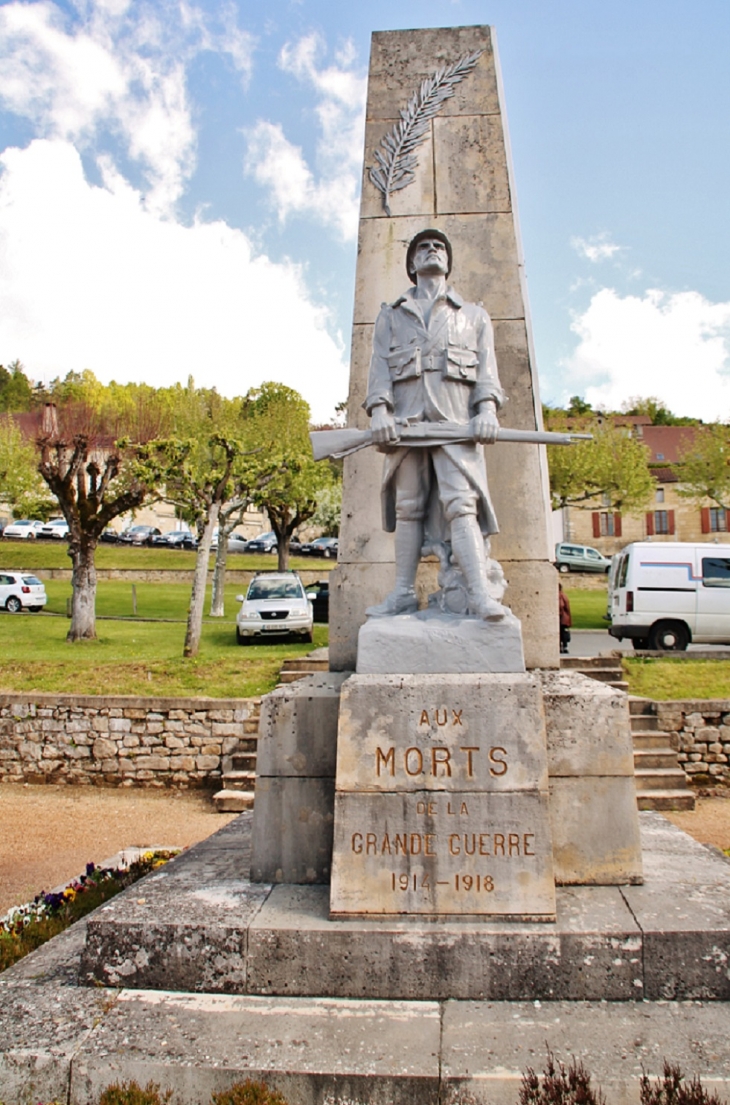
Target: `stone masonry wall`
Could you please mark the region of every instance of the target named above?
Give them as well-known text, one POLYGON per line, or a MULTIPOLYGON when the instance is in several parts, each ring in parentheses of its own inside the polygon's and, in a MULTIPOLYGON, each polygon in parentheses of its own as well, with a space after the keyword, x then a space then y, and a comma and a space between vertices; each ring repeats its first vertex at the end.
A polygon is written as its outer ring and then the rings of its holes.
POLYGON ((660 729, 669 732, 673 746, 678 750, 678 760, 694 785, 730 785, 730 699, 655 702, 660 729))
POLYGON ((21 693, 0 695, 0 782, 67 783, 74 784, 211 787, 220 781, 222 760, 233 752, 246 731, 246 721, 256 715, 259 699, 200 699, 66 696, 21 693))

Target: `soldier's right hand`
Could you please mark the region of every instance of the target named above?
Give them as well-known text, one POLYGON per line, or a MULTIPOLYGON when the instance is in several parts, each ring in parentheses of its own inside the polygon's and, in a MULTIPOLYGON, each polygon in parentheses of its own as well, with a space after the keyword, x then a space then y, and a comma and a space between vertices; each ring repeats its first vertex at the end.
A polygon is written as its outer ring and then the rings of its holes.
POLYGON ((371 415, 371 429, 374 442, 379 445, 397 442, 399 437, 394 417, 386 405, 380 404, 372 408, 371 415))

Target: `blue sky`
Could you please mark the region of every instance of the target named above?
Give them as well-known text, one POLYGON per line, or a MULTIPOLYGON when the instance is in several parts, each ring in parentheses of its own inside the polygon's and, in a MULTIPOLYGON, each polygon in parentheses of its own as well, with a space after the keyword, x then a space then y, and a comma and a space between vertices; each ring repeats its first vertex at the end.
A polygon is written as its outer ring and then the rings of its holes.
POLYGON ((730 4, 723 0, 456 0, 351 3, 346 0, 229 0, 8 0, 0 5, 0 363, 19 358, 34 379, 89 367, 101 378, 166 384, 189 377, 233 395, 270 378, 300 389, 321 421, 346 397, 364 105, 370 33, 375 29, 488 23, 496 28, 504 82, 542 398, 562 403, 575 393, 614 408, 636 395, 657 395, 677 412, 730 420, 730 135, 730 4))

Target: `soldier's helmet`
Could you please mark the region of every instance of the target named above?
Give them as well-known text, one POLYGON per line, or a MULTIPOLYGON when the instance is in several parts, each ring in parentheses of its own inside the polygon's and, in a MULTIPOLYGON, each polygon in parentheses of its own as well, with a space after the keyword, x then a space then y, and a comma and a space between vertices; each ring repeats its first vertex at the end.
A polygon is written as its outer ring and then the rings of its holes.
POLYGON ((442 231, 435 229, 424 229, 416 234, 409 244, 406 259, 406 268, 409 278, 412 283, 416 284, 416 276, 412 269, 412 263, 414 255, 419 243, 425 239, 435 239, 443 243, 446 248, 448 260, 448 267, 447 276, 451 274, 453 257, 451 243, 442 231))

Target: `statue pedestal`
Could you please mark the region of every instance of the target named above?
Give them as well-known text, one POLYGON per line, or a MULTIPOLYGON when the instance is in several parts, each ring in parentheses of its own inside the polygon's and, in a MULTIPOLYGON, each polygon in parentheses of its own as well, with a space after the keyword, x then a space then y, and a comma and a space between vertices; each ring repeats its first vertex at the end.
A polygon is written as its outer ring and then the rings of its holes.
POLYGON ((555 921, 555 889, 549 812, 546 733, 540 681, 534 675, 514 674, 355 675, 343 684, 338 732, 334 838, 330 909, 332 918, 405 915, 555 921))
POLYGON ((410 615, 368 619, 358 633, 357 674, 387 674, 403 670, 406 665, 410 674, 438 674, 447 670, 451 673, 490 673, 525 672, 520 621, 510 612, 500 620, 484 621, 474 617, 446 615, 432 608, 410 615))

